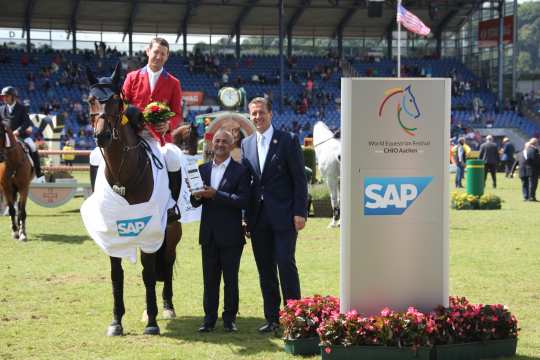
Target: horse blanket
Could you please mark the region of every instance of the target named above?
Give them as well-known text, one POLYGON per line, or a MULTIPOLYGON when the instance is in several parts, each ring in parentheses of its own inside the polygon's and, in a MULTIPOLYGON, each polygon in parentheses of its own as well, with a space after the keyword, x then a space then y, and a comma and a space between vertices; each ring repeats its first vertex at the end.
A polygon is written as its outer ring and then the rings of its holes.
MULTIPOLYGON (((154 188, 150 200, 145 203, 130 205, 125 198, 114 192, 105 177, 105 169, 106 165, 104 161, 100 161, 96 180, 95 191, 81 206, 81 214, 86 230, 99 247, 108 255, 113 257, 126 258, 133 262, 136 261, 137 247, 146 253, 155 253, 163 243, 167 220, 167 209, 171 208, 174 204, 169 187, 167 169, 163 166, 160 170, 152 159, 152 167, 154 183, 154 188)), ((149 142, 150 149, 154 156, 163 164, 165 163, 163 154, 156 142, 149 142)))

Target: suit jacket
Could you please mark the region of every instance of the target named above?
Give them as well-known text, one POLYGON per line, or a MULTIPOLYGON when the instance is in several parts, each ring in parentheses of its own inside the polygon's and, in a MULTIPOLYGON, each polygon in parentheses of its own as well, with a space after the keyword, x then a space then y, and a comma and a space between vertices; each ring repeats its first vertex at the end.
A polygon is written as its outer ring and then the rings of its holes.
POLYGON ((526 160, 523 154, 523 151, 520 151, 517 155, 517 163, 519 167, 518 173, 519 171, 519 177, 522 178, 530 176, 530 174, 528 174, 526 166, 526 160))
POLYGON ((305 175, 303 154, 297 136, 291 133, 284 132, 274 128, 273 136, 269 147, 262 175, 260 170, 257 147, 257 139, 255 133, 249 136, 242 141, 243 164, 249 169, 251 176, 251 194, 247 214, 248 227, 251 231, 257 224, 263 205, 267 211, 267 222, 272 225, 275 230, 294 230, 293 216, 301 216, 307 218, 307 180, 305 175))
MULTIPOLYGON (((164 68, 154 88, 153 92, 150 91, 150 87, 147 68, 146 66, 142 68, 131 72, 127 76, 123 85, 123 91, 126 98, 129 103, 135 106, 141 111, 150 103, 156 101, 167 103, 175 115, 170 121, 170 130, 177 128, 182 122, 181 117, 182 111, 181 106, 182 96, 182 92, 179 80, 169 73, 164 68)), ((170 131, 164 136, 166 142, 172 142, 170 131)))
POLYGON ((513 144, 510 142, 508 142, 504 145, 501 158, 502 161, 513 161, 514 159, 515 148, 513 144))
POLYGON ((497 146, 495 143, 491 142, 484 142, 480 147, 479 159, 483 160, 485 164, 497 164, 499 159, 499 155, 498 151, 497 146))
POLYGON ((539 152, 537 148, 533 146, 529 146, 526 151, 527 155, 527 158, 525 162, 526 175, 529 176, 537 176, 540 172, 540 156, 539 152))
POLYGON ((32 127, 33 125, 24 106, 17 101, 14 106, 11 115, 6 104, 0 106, 0 117, 10 128, 14 132, 18 130, 20 138, 25 138, 31 135, 26 132, 27 127, 32 127))
MULTIPOLYGON (((218 247, 223 247, 242 246, 245 242, 242 225, 242 210, 247 207, 249 195, 249 177, 248 170, 242 165, 231 159, 225 171, 214 198, 197 200, 192 195, 190 199, 193 206, 197 207, 202 204, 201 220, 200 224, 199 239, 200 244, 207 244, 213 241, 218 247)), ((211 182, 212 160, 200 166, 199 168, 202 179, 205 185, 210 186, 211 182)))

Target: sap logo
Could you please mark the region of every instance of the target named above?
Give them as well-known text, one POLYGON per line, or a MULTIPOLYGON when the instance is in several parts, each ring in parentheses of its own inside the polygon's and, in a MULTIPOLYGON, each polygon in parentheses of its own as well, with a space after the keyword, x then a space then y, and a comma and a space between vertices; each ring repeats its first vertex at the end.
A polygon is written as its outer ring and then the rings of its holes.
POLYGON ((401 215, 413 203, 432 180, 432 177, 366 177, 364 181, 364 215, 401 215))
POLYGON ((152 216, 143 217, 143 218, 123 220, 117 221, 118 235, 122 237, 131 237, 138 236, 141 232, 146 227, 152 216))

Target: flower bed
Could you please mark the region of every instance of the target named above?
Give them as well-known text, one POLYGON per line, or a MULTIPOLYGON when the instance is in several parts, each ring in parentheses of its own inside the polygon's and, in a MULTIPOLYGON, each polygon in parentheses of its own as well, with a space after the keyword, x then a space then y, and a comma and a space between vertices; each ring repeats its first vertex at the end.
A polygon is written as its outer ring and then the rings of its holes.
MULTIPOLYGON (((339 359, 363 357, 374 359, 442 359, 446 360, 506 356, 515 355, 518 333, 517 320, 504 305, 493 305, 471 304, 463 297, 451 297, 447 308, 440 306, 427 314, 420 312, 413 307, 404 312, 397 312, 387 308, 383 309, 379 315, 366 317, 353 310, 345 314, 339 314, 339 300, 336 298, 317 296, 288 302, 281 314, 281 323, 284 328, 284 339, 289 342, 287 346, 291 347, 290 340, 309 339, 312 345, 314 342, 315 331, 319 336, 323 359, 339 359)), ((301 352, 287 350, 295 355, 301 352)), ((315 351, 301 354, 315 354, 315 351)))
POLYGON ((502 205, 502 201, 500 197, 492 194, 485 194, 481 196, 472 195, 464 192, 458 191, 454 191, 451 195, 451 208, 458 210, 490 210, 501 209, 502 205))
POLYGON ((298 300, 288 300, 286 306, 280 313, 280 323, 283 328, 283 336, 286 345, 285 347, 286 351, 293 354, 302 355, 316 354, 320 352, 319 345, 319 339, 317 330, 323 320, 335 313, 339 313, 339 301, 336 297, 328 296, 315 295, 312 297, 308 297, 298 300), (305 342, 304 339, 312 339, 305 342))

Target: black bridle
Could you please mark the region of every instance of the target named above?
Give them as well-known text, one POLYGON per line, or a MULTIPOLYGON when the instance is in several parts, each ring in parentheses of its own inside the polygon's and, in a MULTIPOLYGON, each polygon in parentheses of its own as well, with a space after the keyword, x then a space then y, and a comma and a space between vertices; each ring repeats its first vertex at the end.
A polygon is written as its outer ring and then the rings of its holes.
POLYGON ((150 154, 154 163, 158 169, 162 169, 163 165, 159 159, 153 154, 148 143, 136 133, 137 142, 134 146, 125 145, 126 141, 121 137, 120 127, 128 125, 130 121, 126 115, 125 111, 127 107, 126 103, 122 100, 123 96, 115 95, 106 101, 105 111, 101 112, 91 112, 90 117, 97 117, 94 121, 94 136, 96 143, 100 142, 99 137, 104 136, 110 137, 110 139, 105 147, 109 146, 113 140, 120 143, 122 150, 120 164, 117 173, 113 172, 111 166, 105 157, 103 149, 101 146, 99 148, 106 166, 114 181, 113 190, 121 196, 125 196, 126 186, 131 184, 135 185, 141 182, 150 162, 146 155, 143 169, 129 182, 125 186, 121 184, 119 179, 125 164, 128 152, 143 148, 146 154, 150 154), (101 134, 96 134, 95 121, 99 118, 104 118, 106 129, 101 134), (107 105, 114 106, 119 108, 118 114, 107 114, 107 105), (111 105, 110 101, 115 101, 111 105))

